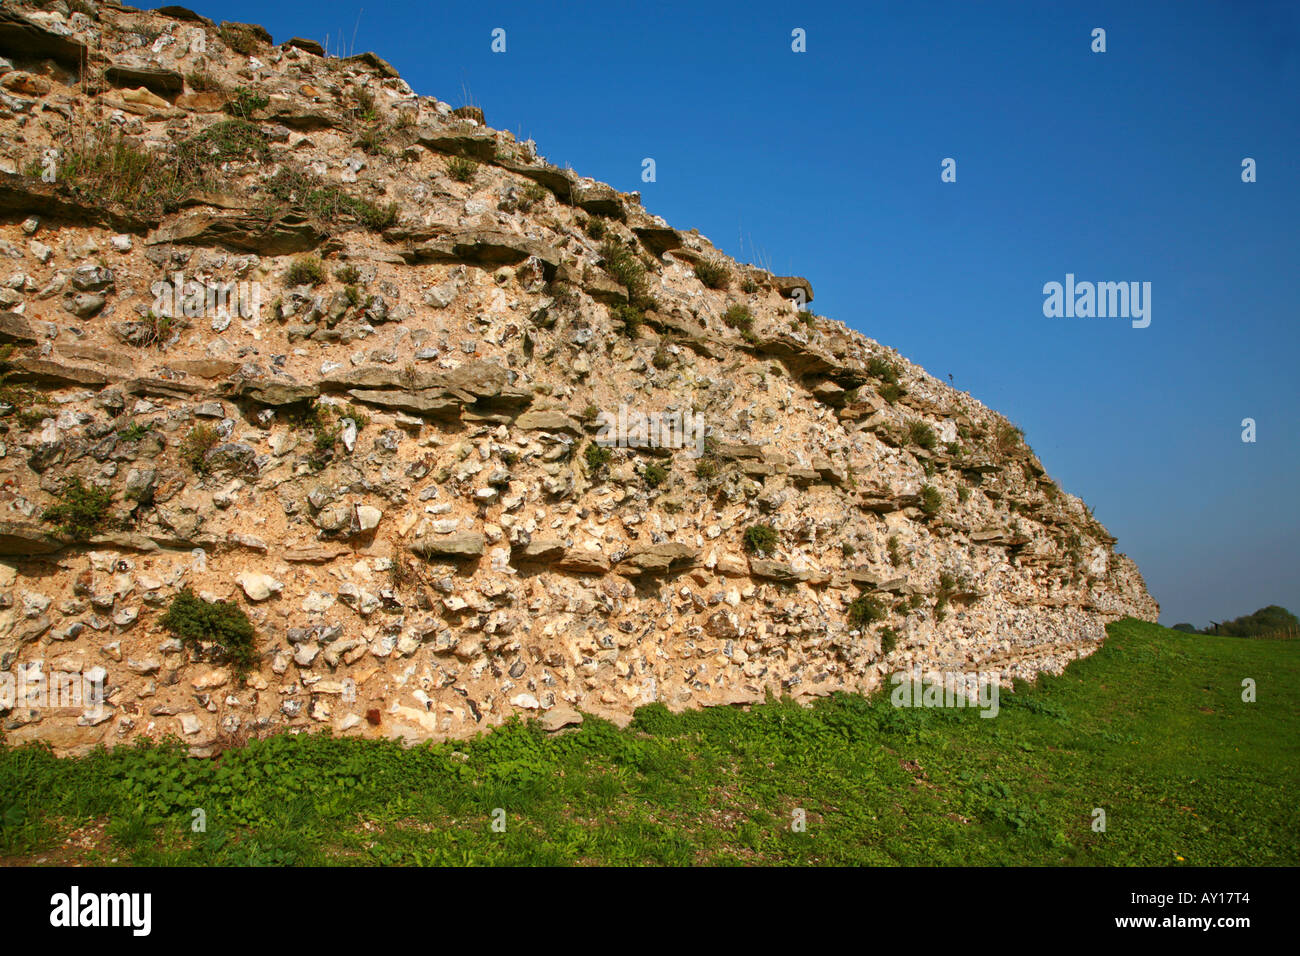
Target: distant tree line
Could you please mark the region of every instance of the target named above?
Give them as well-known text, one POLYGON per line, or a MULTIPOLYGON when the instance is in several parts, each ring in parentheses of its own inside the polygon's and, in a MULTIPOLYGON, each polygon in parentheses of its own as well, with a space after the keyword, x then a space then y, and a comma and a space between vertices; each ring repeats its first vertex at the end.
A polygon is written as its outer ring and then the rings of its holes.
POLYGON ((1211 622, 1208 627, 1197 629, 1193 624, 1181 623, 1174 625, 1173 629, 1187 633, 1247 637, 1253 637, 1291 632, 1300 634, 1300 618, 1286 609, 1276 605, 1270 605, 1254 612, 1226 622, 1211 622))

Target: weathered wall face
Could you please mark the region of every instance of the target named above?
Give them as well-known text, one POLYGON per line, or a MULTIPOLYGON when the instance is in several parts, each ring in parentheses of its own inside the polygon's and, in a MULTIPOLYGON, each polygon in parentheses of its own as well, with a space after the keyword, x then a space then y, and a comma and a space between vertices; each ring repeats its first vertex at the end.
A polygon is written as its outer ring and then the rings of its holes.
POLYGON ((520 713, 562 724, 572 708, 622 718, 651 700, 676 708, 875 687, 887 673, 913 664, 1027 677, 1093 651, 1110 619, 1158 614, 1137 570, 1078 499, 1058 489, 1006 420, 839 322, 796 311, 809 285, 725 260, 701 235, 675 231, 629 196, 548 165, 533 148, 413 91, 379 58, 325 59, 307 45, 274 47, 256 32, 102 6, 99 19, 20 10, 1 19, 0 341, 8 343, 0 458, 0 672, 29 692, 0 711, 6 741, 47 740, 63 751, 175 733, 201 755, 239 738, 298 728, 413 739, 471 734, 520 713), (182 589, 244 608, 256 630, 257 663, 243 675, 214 646, 184 646, 160 621, 182 589), (605 465, 587 457, 621 407, 631 416, 679 415, 705 429, 701 448, 613 448, 605 465), (80 151, 108 135, 156 163, 125 187, 80 151), (111 495, 104 518, 80 529, 48 520, 75 480, 111 495), (108 697, 101 710, 47 699, 37 674, 101 679, 108 697), (746 552, 744 534, 760 524, 777 532, 760 552, 746 552), (849 606, 866 595, 881 617, 855 627, 849 606), (231 282, 246 314, 205 295, 231 282), (290 269, 308 255, 323 259, 323 275, 290 269))

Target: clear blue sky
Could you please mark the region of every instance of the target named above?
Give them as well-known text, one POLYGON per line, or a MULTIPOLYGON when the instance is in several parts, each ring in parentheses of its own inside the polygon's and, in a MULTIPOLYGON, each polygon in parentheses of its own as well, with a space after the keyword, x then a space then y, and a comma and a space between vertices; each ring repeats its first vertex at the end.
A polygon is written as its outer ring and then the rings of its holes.
POLYGON ((416 91, 461 105, 466 90, 493 126, 535 139, 546 158, 626 190, 641 189, 646 207, 680 229, 697 228, 733 256, 811 278, 817 310, 883 342, 1017 421, 1055 479, 1087 502, 1139 564, 1168 624, 1227 619, 1276 602, 1300 613, 1300 386, 1295 375, 1300 343, 1300 4, 1294 3, 688 3, 471 3, 202 0, 196 7, 209 17, 261 23, 280 41, 298 35, 376 52, 395 65, 416 91), (1042 285, 1069 272, 1083 280, 1152 282, 1152 325, 1136 330, 1124 319, 1045 319, 1042 285), (940 183, 940 162, 957 159, 957 183, 940 183), (656 159, 657 183, 641 183, 642 158, 656 159), (1242 158, 1256 159, 1258 182, 1241 182, 1242 158), (1090 52, 1094 27, 1106 29, 1107 53, 1090 52), (491 30, 506 29, 506 53, 491 53, 491 30), (1240 441, 1245 416, 1257 421, 1257 443, 1240 441), (791 30, 806 30, 807 53, 791 52, 791 30))

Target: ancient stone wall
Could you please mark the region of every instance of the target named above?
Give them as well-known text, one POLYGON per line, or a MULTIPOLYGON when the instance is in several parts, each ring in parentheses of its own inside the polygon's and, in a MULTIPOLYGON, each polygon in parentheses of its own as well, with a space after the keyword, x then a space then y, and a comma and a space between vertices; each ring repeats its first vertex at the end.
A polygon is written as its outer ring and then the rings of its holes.
POLYGON ((473 111, 418 95, 377 55, 330 59, 310 40, 274 45, 260 28, 97 5, 98 17, 16 6, 0 11, 0 342, 5 343, 0 413, 0 674, 16 689, 0 709, 5 741, 47 740, 61 751, 173 734, 201 755, 249 736, 299 729, 415 739, 468 735, 521 713, 560 727, 578 710, 622 719, 648 701, 676 708, 874 688, 888 672, 917 664, 1031 677, 1095 650, 1110 619, 1158 614, 1138 572, 1080 500, 1059 488, 1008 421, 844 324, 811 312, 811 284, 731 261, 696 232, 678 232, 627 195, 554 166, 473 111), (246 667, 218 643, 184 640, 163 618, 184 592, 243 609, 256 635, 246 667), (48 693, 56 675, 104 688, 102 707, 48 693))

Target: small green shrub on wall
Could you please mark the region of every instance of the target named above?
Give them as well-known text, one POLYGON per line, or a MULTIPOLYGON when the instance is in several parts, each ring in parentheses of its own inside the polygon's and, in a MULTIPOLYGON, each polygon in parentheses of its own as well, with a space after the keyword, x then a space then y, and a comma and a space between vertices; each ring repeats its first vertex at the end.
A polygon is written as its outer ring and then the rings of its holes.
POLYGON ((112 492, 84 485, 80 478, 74 477, 66 481, 58 503, 45 510, 42 516, 44 522, 54 524, 59 531, 78 540, 86 540, 104 529, 108 519, 112 492))
POLYGON ((210 602, 197 597, 188 587, 175 596, 160 623, 178 637, 186 647, 195 647, 206 644, 215 646, 239 670, 247 670, 256 660, 257 656, 254 644, 254 628, 243 610, 235 605, 224 602, 210 602))
POLYGON ((882 605, 875 599, 867 595, 861 595, 850 604, 848 611, 848 621, 851 628, 858 630, 863 630, 875 622, 882 619, 886 616, 886 612, 882 605))
POLYGON ((608 447, 594 443, 590 443, 585 450, 584 455, 587 466, 591 472, 596 473, 603 471, 608 465, 612 459, 612 453, 608 447))
POLYGON ((757 554, 769 553, 775 550, 779 542, 779 535, 775 528, 766 524, 758 524, 748 527, 744 534, 744 547, 747 552, 757 554))

